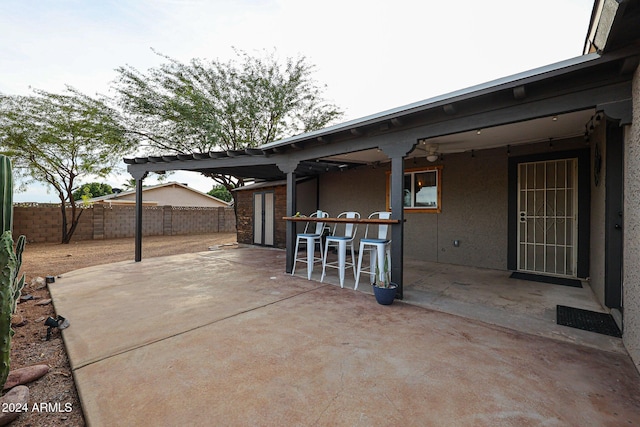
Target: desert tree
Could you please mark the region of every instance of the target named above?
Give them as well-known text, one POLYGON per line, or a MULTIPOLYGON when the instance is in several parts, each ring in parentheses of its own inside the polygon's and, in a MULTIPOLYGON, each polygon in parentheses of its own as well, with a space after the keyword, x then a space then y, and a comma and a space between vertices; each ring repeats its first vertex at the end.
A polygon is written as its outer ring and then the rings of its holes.
POLYGON ((73 193, 73 199, 77 201, 84 200, 88 200, 94 198, 103 196, 113 194, 113 188, 109 184, 97 182, 90 182, 92 183, 83 184, 78 187, 73 193))
POLYGON ((104 178, 122 162, 122 157, 135 149, 137 142, 124 128, 118 111, 109 106, 104 99, 90 97, 68 86, 63 93, 57 94, 35 89, 30 96, 0 95, 0 148, 2 153, 10 157, 14 163, 14 171, 24 186, 34 181, 47 184, 57 195, 60 201, 62 223, 61 242, 69 244, 83 210, 77 204, 74 195, 77 181, 85 177, 104 178), (67 216, 67 207, 70 207, 71 216, 67 216))
MULTIPOLYGON (((342 116, 342 111, 322 97, 325 87, 314 80, 315 67, 304 57, 278 59, 274 52, 265 52, 260 56, 252 56, 242 50, 235 50, 236 57, 229 61, 193 59, 188 63, 183 63, 164 55, 159 54, 165 61, 161 66, 142 72, 130 66, 117 68, 118 76, 113 84, 118 102, 128 122, 128 130, 136 134, 152 154, 187 154, 223 150, 237 150, 253 147, 296 134, 319 129, 342 116)), ((242 178, 217 174, 203 173, 228 189, 243 185, 242 178)))

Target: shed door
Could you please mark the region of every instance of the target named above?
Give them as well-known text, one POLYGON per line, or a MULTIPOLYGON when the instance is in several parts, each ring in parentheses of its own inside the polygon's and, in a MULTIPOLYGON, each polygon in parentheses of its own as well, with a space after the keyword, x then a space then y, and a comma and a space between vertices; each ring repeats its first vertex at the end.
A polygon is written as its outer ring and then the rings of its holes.
POLYGON ((518 270, 548 274, 575 277, 577 261, 577 165, 576 159, 564 159, 518 164, 518 270))
POLYGON ((269 246, 274 246, 275 222, 275 196, 274 192, 259 192, 254 194, 254 244, 269 246))

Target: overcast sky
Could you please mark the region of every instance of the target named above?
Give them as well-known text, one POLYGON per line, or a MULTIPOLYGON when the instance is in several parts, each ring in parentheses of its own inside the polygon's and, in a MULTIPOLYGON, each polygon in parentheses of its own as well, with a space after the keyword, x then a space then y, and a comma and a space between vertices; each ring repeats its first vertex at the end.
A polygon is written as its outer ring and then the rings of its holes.
MULTIPOLYGON (((233 57, 232 46, 258 55, 263 49, 274 50, 279 58, 304 56, 317 67, 314 79, 328 86, 324 96, 346 112, 344 120, 354 119, 581 55, 588 27, 593 2, 588 0, 547 0, 525 1, 503 0, 467 0, 447 1, 425 0, 326 0, 320 1, 278 0, 0 0, 0 93, 28 95, 31 87, 59 93, 68 84, 90 95, 97 93, 109 94, 109 85, 116 78, 115 68, 127 64, 144 71, 163 62, 152 49, 183 62, 196 58, 228 60, 233 57)), ((58 201, 41 186, 31 186, 27 192, 14 194, 15 201, 58 201)), ((178 173, 171 178, 205 192, 211 189, 212 182, 192 173, 178 173)), ((129 176, 126 172, 106 180, 113 186, 120 187, 129 176)))

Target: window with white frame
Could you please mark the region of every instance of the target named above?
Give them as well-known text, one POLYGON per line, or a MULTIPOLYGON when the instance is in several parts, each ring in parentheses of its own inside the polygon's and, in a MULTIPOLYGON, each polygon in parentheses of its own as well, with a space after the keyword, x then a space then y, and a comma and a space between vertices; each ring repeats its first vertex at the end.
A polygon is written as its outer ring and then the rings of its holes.
MULTIPOLYGON (((403 205, 406 212, 430 212, 437 213, 441 212, 441 188, 442 166, 434 166, 430 167, 415 169, 409 169, 405 171, 403 187, 403 205)), ((390 209, 390 173, 387 180, 387 208, 390 209)))

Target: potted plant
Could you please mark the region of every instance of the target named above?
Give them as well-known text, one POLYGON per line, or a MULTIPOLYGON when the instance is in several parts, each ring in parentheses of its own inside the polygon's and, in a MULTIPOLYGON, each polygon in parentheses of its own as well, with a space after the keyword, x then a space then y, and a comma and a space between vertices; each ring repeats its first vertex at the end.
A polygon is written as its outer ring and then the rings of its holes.
POLYGON ((378 266, 376 264, 376 269, 375 282, 372 284, 375 297, 377 302, 382 305, 389 305, 393 303, 397 292, 397 284, 391 282, 391 273, 389 269, 389 258, 385 255, 382 274, 380 274, 378 266))

